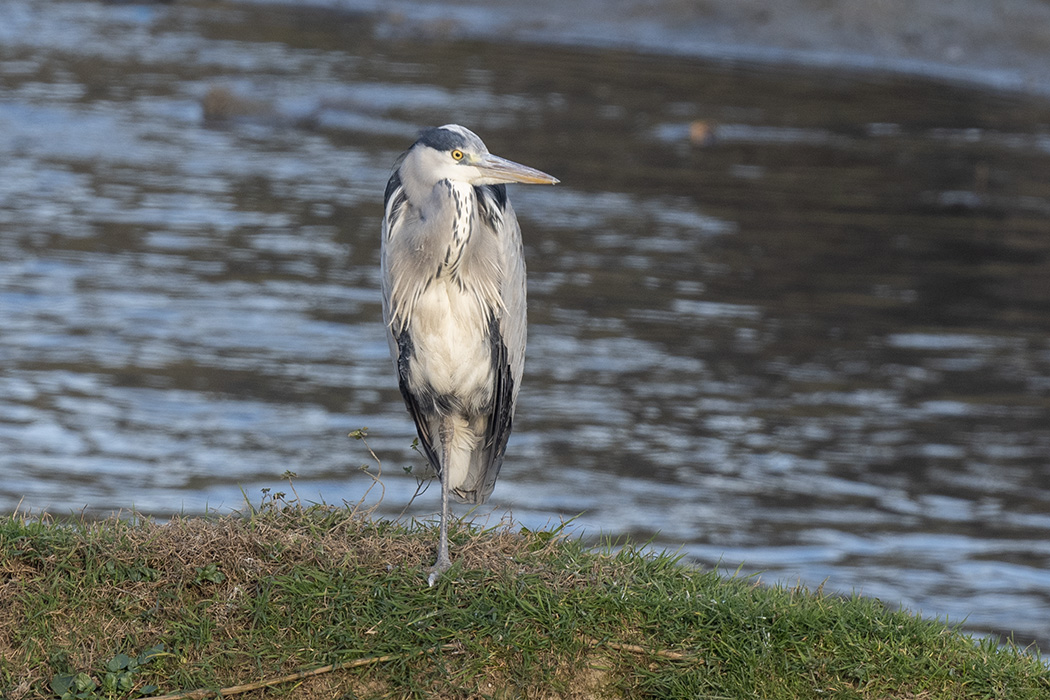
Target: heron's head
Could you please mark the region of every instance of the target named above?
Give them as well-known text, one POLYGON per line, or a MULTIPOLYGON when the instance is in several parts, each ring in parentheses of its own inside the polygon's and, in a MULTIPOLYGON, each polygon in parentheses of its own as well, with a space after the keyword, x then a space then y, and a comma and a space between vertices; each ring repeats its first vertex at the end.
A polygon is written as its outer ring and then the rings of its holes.
POLYGON ((476 186, 508 183, 553 184, 560 182, 556 178, 540 171, 491 154, 480 138, 470 130, 454 124, 424 130, 405 156, 401 168, 411 170, 413 176, 430 187, 443 180, 465 183, 476 186))

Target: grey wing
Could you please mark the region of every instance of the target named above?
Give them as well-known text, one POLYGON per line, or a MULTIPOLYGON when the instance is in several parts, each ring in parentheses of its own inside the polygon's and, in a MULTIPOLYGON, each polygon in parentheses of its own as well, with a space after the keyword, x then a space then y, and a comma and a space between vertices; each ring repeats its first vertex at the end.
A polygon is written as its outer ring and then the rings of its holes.
POLYGON ((512 206, 508 200, 504 217, 504 232, 501 237, 506 271, 501 291, 505 311, 500 320, 500 331, 507 349, 507 359, 513 383, 513 389, 511 398, 512 408, 515 402, 523 373, 527 334, 526 269, 520 228, 512 206))
POLYGON ((396 168, 385 190, 385 214, 382 227, 381 250, 381 277, 383 317, 389 349, 397 372, 400 393, 415 424, 422 449, 435 472, 440 473, 440 465, 431 429, 429 412, 433 411, 432 401, 428 406, 423 398, 415 395, 409 388, 408 378, 414 351, 412 339, 402 318, 395 318, 395 307, 403 311, 412 308, 410 304, 406 305, 402 299, 415 293, 414 289, 404 290, 405 284, 395 284, 394 275, 405 275, 404 262, 394 262, 395 253, 390 234, 397 234, 397 228, 405 224, 407 203, 396 168))
POLYGON ((483 503, 492 492, 502 464, 512 427, 516 401, 523 373, 527 329, 526 316, 526 276, 520 229, 511 205, 507 201, 501 221, 497 221, 502 266, 504 273, 501 285, 502 312, 490 321, 493 364, 495 375, 492 411, 488 417, 482 449, 475 454, 475 463, 470 471, 478 468, 481 478, 473 494, 460 494, 474 503, 483 503))

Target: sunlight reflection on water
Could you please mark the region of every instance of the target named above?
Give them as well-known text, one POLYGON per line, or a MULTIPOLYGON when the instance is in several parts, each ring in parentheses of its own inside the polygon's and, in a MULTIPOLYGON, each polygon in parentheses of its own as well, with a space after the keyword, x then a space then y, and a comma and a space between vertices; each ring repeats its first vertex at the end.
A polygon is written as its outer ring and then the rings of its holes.
MULTIPOLYGON (((158 515, 240 507, 293 470, 303 500, 354 504, 373 480, 356 469, 372 459, 346 432, 366 425, 384 471, 383 515, 397 516, 417 486, 401 467, 421 464, 394 381, 379 317, 377 250, 381 193, 393 159, 419 125, 461 120, 479 129, 495 152, 555 172, 561 186, 510 191, 525 232, 531 319, 527 375, 506 465, 492 500, 477 515, 498 520, 505 509, 530 528, 572 517, 585 535, 627 536, 681 551, 704 565, 763 572, 762 578, 856 590, 933 615, 966 618, 968 627, 1047 642, 1050 595, 1046 472, 1050 448, 1050 310, 1045 301, 1046 130, 1001 96, 875 81, 824 84, 818 75, 651 58, 606 72, 591 52, 557 49, 537 58, 517 47, 405 41, 393 59, 371 45, 366 23, 358 46, 331 48, 333 25, 302 17, 295 35, 275 39, 273 20, 242 9, 232 24, 220 9, 14 2, 15 13, 0 31, 0 499, 7 509, 104 512, 133 508, 158 515), (218 86, 243 102, 238 113, 206 119, 202 102, 218 86), (711 120, 714 139, 690 145, 689 126, 711 120), (672 105, 652 99, 656 89, 676 96, 672 105)), ((415 501, 410 516, 433 513, 434 491, 415 501)))

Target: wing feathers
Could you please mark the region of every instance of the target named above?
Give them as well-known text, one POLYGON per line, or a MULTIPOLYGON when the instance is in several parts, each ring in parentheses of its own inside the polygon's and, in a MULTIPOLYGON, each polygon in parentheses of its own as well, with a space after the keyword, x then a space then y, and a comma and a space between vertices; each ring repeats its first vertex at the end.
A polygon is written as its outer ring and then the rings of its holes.
POLYGON ((397 365, 399 388, 408 410, 416 426, 420 444, 424 453, 431 465, 440 476, 440 461, 435 450, 434 440, 430 430, 430 426, 427 416, 433 414, 433 399, 427 400, 409 389, 409 382, 410 364, 414 351, 410 336, 407 331, 396 334, 396 341, 398 350, 397 365))
POLYGON ((475 486, 474 491, 464 492, 457 490, 457 496, 466 501, 474 503, 483 503, 492 492, 503 462, 509 437, 511 432, 515 398, 514 381, 508 359, 507 348, 501 337, 499 320, 494 315, 490 321, 490 332, 492 340, 492 358, 494 374, 494 386, 492 406, 487 418, 484 434, 475 453, 471 466, 471 481, 475 486))

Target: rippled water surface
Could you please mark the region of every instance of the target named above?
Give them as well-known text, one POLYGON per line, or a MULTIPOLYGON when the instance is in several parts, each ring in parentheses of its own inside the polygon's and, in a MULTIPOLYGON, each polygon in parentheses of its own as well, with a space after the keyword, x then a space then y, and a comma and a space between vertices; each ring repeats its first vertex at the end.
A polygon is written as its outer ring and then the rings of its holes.
MULTIPOLYGON (((1050 112, 1039 101, 900 78, 832 74, 603 51, 419 38, 365 15, 221 4, 148 6, 2 0, 0 31, 0 505, 6 510, 103 513, 130 508, 157 515, 239 507, 296 471, 296 492, 305 500, 357 501, 372 479, 357 469, 372 458, 347 432, 365 425, 384 468, 382 514, 397 515, 417 487, 401 467, 421 464, 388 358, 380 317, 377 266, 382 191, 392 162, 421 126, 459 121, 480 133, 493 151, 561 177, 557 188, 510 187, 526 235, 531 321, 526 377, 506 464, 485 515, 538 526, 576 515, 584 536, 623 535, 681 551, 698 563, 762 572, 762 580, 853 590, 1026 643, 1050 644, 1050 112)), ((437 489, 430 489, 408 511, 420 517, 434 513, 437 489)))

